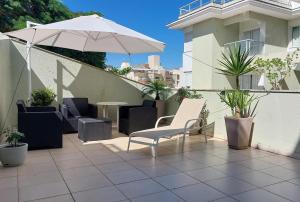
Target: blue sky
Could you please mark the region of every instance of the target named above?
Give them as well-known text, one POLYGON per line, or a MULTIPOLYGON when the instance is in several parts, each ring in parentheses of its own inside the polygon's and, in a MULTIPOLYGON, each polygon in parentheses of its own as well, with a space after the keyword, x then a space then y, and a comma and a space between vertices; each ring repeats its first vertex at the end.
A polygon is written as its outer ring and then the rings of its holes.
MULTIPOLYGON (((177 68, 182 66, 183 36, 183 32, 176 30, 170 30, 165 26, 170 22, 175 21, 178 17, 180 7, 192 1, 193 0, 63 0, 63 3, 73 11, 100 11, 105 17, 125 26, 140 32, 161 41, 165 42, 167 46, 164 52, 159 54, 161 57, 161 62, 164 67, 169 68, 177 68)), ((132 55, 130 58, 126 55, 114 54, 107 54, 107 63, 119 67, 122 61, 130 61, 134 64, 139 64, 147 62, 147 54, 132 55)))

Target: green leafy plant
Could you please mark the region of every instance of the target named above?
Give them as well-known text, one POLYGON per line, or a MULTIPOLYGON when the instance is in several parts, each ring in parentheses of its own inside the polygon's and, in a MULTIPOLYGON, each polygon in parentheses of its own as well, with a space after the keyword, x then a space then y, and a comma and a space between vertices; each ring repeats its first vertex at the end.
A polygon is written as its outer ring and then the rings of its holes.
POLYGON ((131 72, 132 70, 132 68, 130 67, 122 68, 122 69, 114 67, 109 67, 111 68, 107 68, 106 70, 113 73, 118 75, 121 76, 125 76, 131 72))
POLYGON ((6 134, 6 141, 9 145, 11 147, 18 147, 19 145, 19 141, 25 137, 23 133, 18 132, 17 130, 8 128, 8 130, 7 128, 5 132, 6 134))
MULTIPOLYGON (((98 14, 100 17, 102 13, 90 11, 86 12, 73 12, 60 0, 2 0, 0 4, 0 32, 7 32, 25 28, 26 26, 26 21, 30 21, 43 24, 47 24, 69 19, 80 16, 87 15, 98 14)), ((85 52, 74 50, 61 48, 40 46, 43 48, 83 62, 103 69, 105 65, 106 55, 105 53, 95 52, 85 52)))
POLYGON ((51 105, 51 104, 54 100, 56 96, 54 92, 50 89, 48 88, 44 88, 46 89, 41 89, 35 90, 32 92, 32 96, 31 105, 34 106, 47 106, 51 105))
POLYGON ((155 100, 161 100, 168 93, 170 89, 167 87, 166 83, 162 80, 153 80, 155 81, 150 81, 142 90, 142 97, 145 97, 147 95, 155 95, 155 100))
POLYGON ((208 124, 208 119, 210 112, 208 108, 207 109, 207 104, 205 103, 201 111, 200 116, 200 117, 202 120, 200 123, 200 125, 201 127, 209 125, 208 124))
POLYGON ((255 116, 255 112, 259 102, 258 98, 253 95, 249 95, 249 91, 233 90, 229 90, 225 91, 222 91, 219 95, 221 102, 225 103, 231 110, 232 116, 236 118, 244 118, 253 117, 255 116), (254 107, 252 107, 254 101, 255 103, 254 107))
POLYGON ((285 79, 289 76, 294 66, 294 65, 293 61, 299 57, 299 49, 298 49, 292 53, 287 55, 284 59, 279 58, 265 59, 261 58, 257 58, 253 65, 253 66, 256 70, 257 73, 265 75, 272 87, 270 88, 273 90, 279 90, 281 89, 285 79))
POLYGON ((250 51, 251 50, 242 51, 240 46, 237 47, 234 47, 229 49, 229 54, 225 53, 222 53, 222 60, 219 60, 220 65, 224 68, 217 68, 220 72, 223 75, 235 77, 236 84, 236 88, 240 90, 240 79, 239 81, 240 76, 244 75, 251 72, 255 70, 256 67, 251 65, 253 61, 255 56, 249 57, 250 51))
POLYGON ((178 89, 177 93, 176 100, 179 104, 183 101, 183 99, 187 98, 198 99, 203 98, 203 96, 195 90, 190 90, 187 88, 181 87, 183 88, 178 89))

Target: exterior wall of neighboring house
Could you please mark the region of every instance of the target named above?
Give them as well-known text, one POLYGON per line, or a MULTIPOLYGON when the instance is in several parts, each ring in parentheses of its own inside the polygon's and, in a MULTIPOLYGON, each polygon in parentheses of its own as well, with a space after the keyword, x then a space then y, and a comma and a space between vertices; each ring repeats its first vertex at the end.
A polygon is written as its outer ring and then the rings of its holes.
MULTIPOLYGON (((62 102, 62 98, 67 97, 88 97, 91 103, 95 103, 101 101, 123 101, 132 104, 142 104, 141 91, 143 85, 133 81, 115 75, 98 68, 55 54, 36 48, 32 48, 32 85, 33 89, 48 87, 54 90, 57 95, 55 106, 62 102)), ((26 51, 25 44, 7 39, 0 40, 0 71, 1 97, 0 108, 1 126, 3 126, 5 117, 8 115, 6 126, 16 126, 17 122, 17 118, 16 99, 22 99, 26 100, 28 96, 28 78, 26 66, 26 51), (16 88, 17 84, 22 71, 24 72, 20 78, 20 82, 17 89, 16 88), (12 101, 12 107, 9 111, 9 106, 12 101), (12 97, 15 90, 16 89, 16 96, 12 97)), ((115 109, 111 108, 109 111, 111 117, 115 119, 115 109)), ((0 37, 4 36, 0 32, 0 37)))
POLYGON ((193 55, 192 50, 193 52, 193 28, 192 26, 183 30, 184 32, 184 42, 183 59, 182 68, 180 68, 181 73, 180 78, 181 76, 179 87, 182 87, 191 88, 192 84, 192 71, 193 55))
MULTIPOLYGON (((252 30, 259 29, 260 31, 259 41, 261 42, 260 52, 256 56, 263 57, 279 57, 283 58, 291 51, 296 49, 289 48, 291 45, 291 25, 294 24, 300 23, 300 19, 289 23, 289 21, 256 13, 251 12, 248 13, 246 18, 239 22, 230 23, 230 19, 223 20, 221 19, 211 19, 196 24, 192 26, 193 39, 192 40, 192 87, 196 89, 215 89, 234 88, 235 84, 233 79, 219 74, 215 68, 216 67, 220 68, 219 61, 221 58, 221 53, 225 51, 224 44, 240 41, 244 39, 243 33, 252 30)), ((293 71, 288 79, 287 79, 285 88, 293 90, 300 88, 300 85, 298 81, 299 71, 293 71)), ((253 73, 251 78, 252 86, 257 89, 263 89, 258 86, 259 76, 253 73)), ((241 78, 241 80, 248 84, 250 77, 248 75, 241 78)), ((265 88, 269 88, 270 86, 266 81, 265 88)))
MULTIPOLYGON (((288 9, 289 5, 288 2, 274 3, 266 1, 257 1, 257 5, 250 6, 251 3, 246 1, 236 1, 232 0, 225 6, 203 5, 203 9, 198 9, 192 10, 190 14, 181 15, 177 21, 168 25, 172 28, 181 29, 185 36, 183 59, 183 66, 182 70, 189 69, 188 74, 192 74, 192 88, 199 89, 218 89, 231 88, 235 87, 235 82, 231 79, 219 74, 214 68, 220 67, 219 62, 222 51, 225 53, 228 48, 234 44, 251 47, 257 46, 257 50, 253 51, 260 57, 268 58, 277 57, 284 58, 287 54, 296 49, 292 42, 293 40, 293 27, 300 26, 300 17, 296 18, 287 13, 283 8, 288 9), (237 5, 245 6, 239 10, 237 5), (273 13, 277 9, 278 13, 273 13), (209 17, 214 15, 219 17, 209 17), (224 13, 221 12, 224 7, 224 13), (230 14, 231 12, 236 14, 230 14)), ((265 78, 264 86, 259 86, 257 81, 261 81, 260 75, 254 74, 250 74, 241 77, 242 84, 242 88, 262 89, 271 87, 265 78)), ((285 82, 284 89, 293 90, 300 88, 299 63, 298 68, 292 72, 285 82)), ((299 8, 300 4, 293 1, 289 9, 299 8)), ((300 27, 298 28, 299 40, 297 40, 298 47, 300 47, 300 27)), ((197 1, 191 4, 198 7, 197 1)), ((297 62, 300 63, 300 58, 297 62)))
POLYGON ((223 20, 217 19, 212 19, 193 25, 193 54, 192 71, 193 69, 192 80, 193 80, 192 85, 193 88, 209 89, 218 88, 229 88, 235 85, 230 78, 227 78, 217 73, 217 71, 213 68, 218 67, 218 60, 220 59, 224 44, 234 41, 238 38, 238 25, 224 26, 223 20))

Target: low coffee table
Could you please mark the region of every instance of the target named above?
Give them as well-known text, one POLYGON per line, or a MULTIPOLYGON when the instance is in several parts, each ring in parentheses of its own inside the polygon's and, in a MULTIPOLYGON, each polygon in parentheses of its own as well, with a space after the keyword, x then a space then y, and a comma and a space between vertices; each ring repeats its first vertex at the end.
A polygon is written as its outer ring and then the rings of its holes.
POLYGON ((85 142, 89 141, 93 141, 111 139, 112 137, 112 122, 110 119, 104 118, 100 119, 88 118, 82 118, 78 120, 78 138, 83 141, 85 142))

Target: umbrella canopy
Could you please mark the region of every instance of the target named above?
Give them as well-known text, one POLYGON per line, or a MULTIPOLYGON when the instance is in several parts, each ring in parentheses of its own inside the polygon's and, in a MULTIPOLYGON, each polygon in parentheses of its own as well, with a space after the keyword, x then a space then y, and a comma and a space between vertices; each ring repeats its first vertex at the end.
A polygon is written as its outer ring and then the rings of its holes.
POLYGON ((31 45, 41 45, 58 47, 90 52, 106 52, 130 54, 156 52, 160 52, 164 50, 165 44, 135 31, 118 24, 112 21, 96 15, 91 15, 89 16, 83 16, 68 20, 44 25, 40 25, 33 27, 11 32, 5 33, 6 35, 24 40, 30 42, 31 45))

